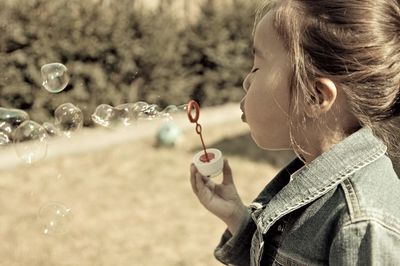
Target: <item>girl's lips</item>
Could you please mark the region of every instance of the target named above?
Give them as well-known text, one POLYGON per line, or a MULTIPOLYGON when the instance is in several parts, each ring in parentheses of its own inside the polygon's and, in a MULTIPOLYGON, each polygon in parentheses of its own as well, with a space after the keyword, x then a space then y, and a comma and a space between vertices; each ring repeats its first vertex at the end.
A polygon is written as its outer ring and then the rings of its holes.
POLYGON ((241 120, 244 122, 246 122, 246 117, 244 113, 241 115, 241 120))
POLYGON ((240 103, 240 108, 243 113, 244 113, 244 103, 243 99, 240 103))
POLYGON ((246 118, 244 108, 244 100, 242 100, 240 104, 240 108, 242 112, 241 118, 243 122, 246 122, 246 118))

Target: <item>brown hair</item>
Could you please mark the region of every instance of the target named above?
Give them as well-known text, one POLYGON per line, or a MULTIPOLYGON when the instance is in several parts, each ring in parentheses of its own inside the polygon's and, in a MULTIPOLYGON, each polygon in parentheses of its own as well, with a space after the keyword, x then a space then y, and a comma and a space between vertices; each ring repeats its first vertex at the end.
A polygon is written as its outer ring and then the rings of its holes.
POLYGON ((286 45, 290 57, 293 61, 292 88, 292 96, 293 112, 298 112, 297 101, 301 92, 307 100, 314 98, 315 94, 313 82, 317 77, 329 77, 342 88, 347 98, 351 112, 357 119, 361 126, 369 126, 377 136, 381 138, 388 147, 390 157, 399 157, 400 143, 399 123, 397 118, 400 110, 400 0, 268 0, 264 0, 257 12, 256 23, 269 11, 274 11, 274 22, 276 30, 286 45))

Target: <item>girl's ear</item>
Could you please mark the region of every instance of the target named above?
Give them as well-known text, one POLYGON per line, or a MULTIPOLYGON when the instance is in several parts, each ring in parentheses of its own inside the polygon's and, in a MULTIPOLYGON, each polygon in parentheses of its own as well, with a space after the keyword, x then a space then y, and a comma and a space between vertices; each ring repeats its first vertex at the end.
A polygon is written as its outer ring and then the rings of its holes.
POLYGON ((335 83, 331 80, 327 78, 317 78, 315 81, 315 90, 316 94, 311 101, 306 103, 305 107, 305 111, 308 116, 316 118, 322 114, 327 113, 332 107, 337 97, 337 89, 335 83))

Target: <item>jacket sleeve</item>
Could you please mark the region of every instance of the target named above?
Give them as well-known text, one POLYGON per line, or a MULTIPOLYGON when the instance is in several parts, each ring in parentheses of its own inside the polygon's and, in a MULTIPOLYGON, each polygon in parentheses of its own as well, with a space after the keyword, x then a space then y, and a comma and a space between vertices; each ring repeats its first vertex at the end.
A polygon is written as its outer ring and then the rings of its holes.
POLYGON ((397 265, 400 260, 400 232, 385 224, 379 221, 363 221, 344 226, 336 236, 333 241, 330 252, 329 261, 329 265, 397 265))
POLYGON ((242 223, 237 232, 233 236, 227 229, 223 234, 219 243, 214 252, 214 256, 221 262, 226 265, 235 265, 242 266, 250 264, 250 253, 251 243, 252 237, 256 229, 256 226, 250 216, 250 211, 248 216, 242 223))

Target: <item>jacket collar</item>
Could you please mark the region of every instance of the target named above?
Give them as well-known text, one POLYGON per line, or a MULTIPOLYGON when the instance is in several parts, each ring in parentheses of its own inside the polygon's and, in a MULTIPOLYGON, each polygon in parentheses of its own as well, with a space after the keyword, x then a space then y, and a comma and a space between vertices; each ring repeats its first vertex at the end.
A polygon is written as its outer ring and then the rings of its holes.
POLYGON ((315 200, 334 188, 344 180, 363 167, 369 164, 384 155, 386 151, 386 147, 381 140, 374 136, 372 130, 365 126, 325 152, 308 164, 303 166, 301 161, 297 158, 276 176, 257 199, 266 204, 254 211, 252 216, 260 231, 265 234, 272 224, 281 217, 315 200), (290 176, 293 172, 293 180, 289 182, 290 176))

